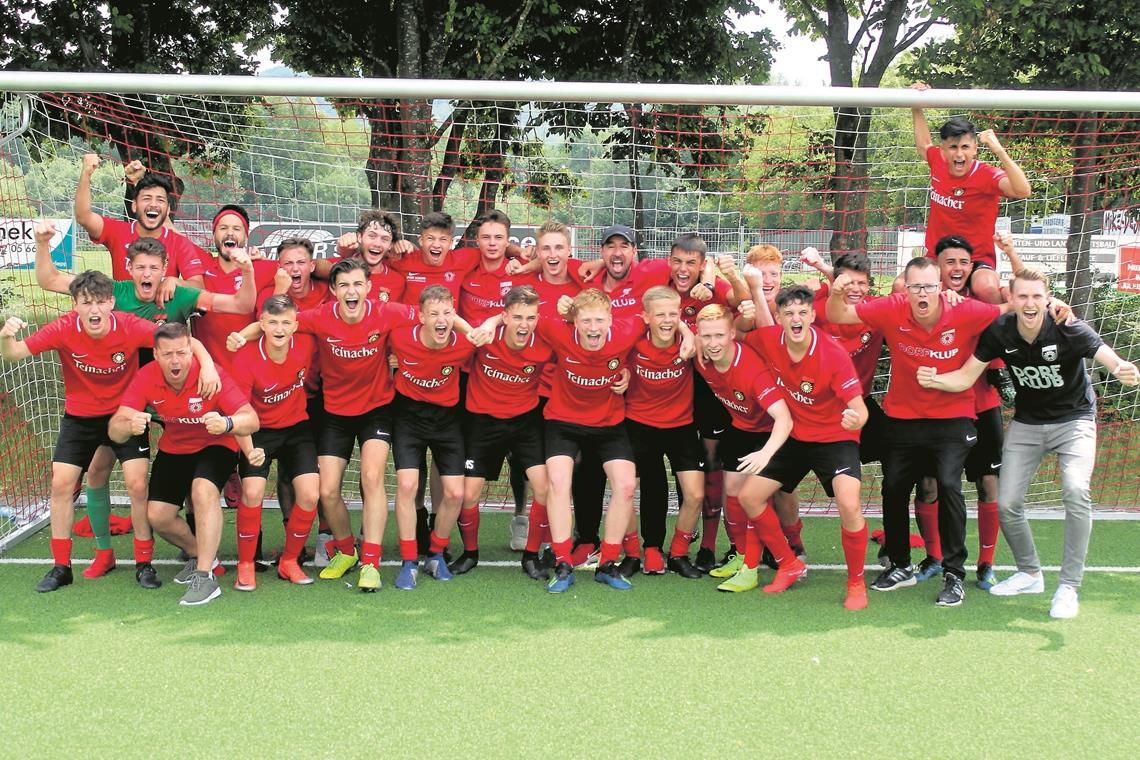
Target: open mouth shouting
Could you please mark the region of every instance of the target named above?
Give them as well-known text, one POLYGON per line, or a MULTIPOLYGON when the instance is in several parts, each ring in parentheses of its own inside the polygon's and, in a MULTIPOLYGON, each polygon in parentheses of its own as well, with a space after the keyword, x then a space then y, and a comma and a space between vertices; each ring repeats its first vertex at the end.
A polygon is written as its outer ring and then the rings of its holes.
POLYGON ((583 337, 583 345, 589 350, 599 350, 602 346, 604 342, 606 334, 606 330, 587 330, 583 337))

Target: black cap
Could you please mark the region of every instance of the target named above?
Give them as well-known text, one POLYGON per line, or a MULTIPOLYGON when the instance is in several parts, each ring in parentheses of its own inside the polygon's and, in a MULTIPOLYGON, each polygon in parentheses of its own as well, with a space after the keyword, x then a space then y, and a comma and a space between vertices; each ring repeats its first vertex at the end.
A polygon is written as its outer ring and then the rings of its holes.
POLYGON ((612 225, 604 230, 601 239, 603 244, 611 238, 615 236, 622 237, 635 246, 637 245, 637 237, 635 232, 630 227, 623 225, 612 225))

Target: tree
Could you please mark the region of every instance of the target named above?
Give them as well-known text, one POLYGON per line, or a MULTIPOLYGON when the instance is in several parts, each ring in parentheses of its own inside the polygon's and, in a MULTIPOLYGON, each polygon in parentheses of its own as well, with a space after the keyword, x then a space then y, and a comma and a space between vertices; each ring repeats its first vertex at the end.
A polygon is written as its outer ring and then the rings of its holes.
MULTIPOLYGON (((878 88, 890 66, 898 56, 918 42, 935 24, 943 23, 940 15, 932 10, 932 3, 924 0, 860 0, 857 4, 846 0, 779 0, 792 24, 792 32, 823 40, 827 47, 832 87, 878 88)), ((834 162, 827 190, 831 198, 831 227, 835 232, 831 246, 833 257, 852 251, 865 253, 867 249, 866 198, 868 190, 868 138, 871 121, 870 108, 835 107, 832 154, 834 162)))
MULTIPOLYGON (((908 72, 936 86, 1096 90, 1132 89, 1140 78, 1140 32, 1131 21, 1140 13, 1138 0, 1116 2, 1039 0, 1029 4, 1018 0, 947 0, 941 6, 958 31, 954 38, 920 48, 908 72)), ((1135 141, 1140 121, 1116 118, 1109 129, 1110 115, 1096 110, 1066 114, 1032 114, 1034 121, 1011 120, 1011 126, 1026 123, 1038 140, 1042 123, 1062 137, 1071 135, 1070 163, 1065 212, 1072 217, 1066 257, 1068 297, 1078 314, 1087 319, 1093 318, 1093 291, 1089 259, 1092 235, 1100 225, 1096 213, 1118 200, 1127 202, 1130 189, 1136 187, 1135 141), (1121 162, 1123 153, 1132 157, 1121 162)))
MULTIPOLYGON (((0 0, 0 10, 9 27, 0 38, 0 65, 5 68, 50 71, 221 74, 253 73, 256 66, 248 44, 272 23, 273 3, 244 0, 208 5, 190 0, 167 0, 159 4, 143 0, 0 0)), ((49 113, 35 127, 63 141, 82 133, 93 146, 105 141, 126 162, 137 158, 154 170, 169 175, 181 187, 171 164, 177 157, 197 157, 224 164, 232 157, 211 152, 215 134, 237 135, 245 126, 245 99, 211 100, 208 111, 202 99, 189 96, 43 94, 49 113)))

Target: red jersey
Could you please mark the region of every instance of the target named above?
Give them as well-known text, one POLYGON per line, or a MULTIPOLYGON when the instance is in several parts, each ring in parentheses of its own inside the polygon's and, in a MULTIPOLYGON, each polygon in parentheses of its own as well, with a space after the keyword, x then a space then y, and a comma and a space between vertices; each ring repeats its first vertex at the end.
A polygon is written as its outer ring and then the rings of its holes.
POLYGON ((669 347, 661 348, 653 345, 648 329, 630 352, 631 380, 626 395, 626 417, 637 422, 657 428, 671 428, 690 424, 693 420, 693 372, 691 362, 680 358, 680 335, 669 347))
POLYGON ((485 320, 502 312, 504 307, 504 296, 514 285, 531 284, 532 276, 513 276, 506 274, 506 259, 493 271, 487 271, 481 264, 467 273, 462 280, 460 299, 458 303, 458 313, 473 326, 481 325, 485 320))
POLYGON ((538 332, 552 347, 557 363, 550 399, 544 410, 544 419, 561 421, 591 427, 602 427, 620 424, 624 419, 624 400, 621 395, 614 393, 611 386, 619 379, 623 368, 627 365, 629 351, 641 336, 641 328, 631 320, 614 321, 600 350, 590 351, 581 346, 577 331, 572 324, 539 318, 538 332))
MULTIPOLYGON (((139 238, 137 222, 102 217, 103 229, 100 237, 91 242, 104 245, 108 249, 111 259, 111 275, 113 280, 127 280, 131 279, 128 269, 129 263, 127 249, 130 244, 139 238)), ((164 226, 158 238, 167 251, 167 262, 166 276, 174 276, 185 279, 204 274, 207 263, 202 251, 187 238, 164 226)))
POLYGON ((508 419, 528 412, 538 406, 540 379, 546 368, 553 366, 551 347, 534 332, 522 348, 516 349, 507 345, 504 336, 506 328, 500 325, 492 342, 479 348, 470 371, 466 397, 466 410, 502 419, 508 419))
POLYGON ((113 414, 119 406, 119 400, 139 368, 138 349, 153 346, 154 323, 129 313, 112 311, 109 316, 111 330, 103 338, 91 338, 82 328, 78 314, 72 311, 50 322, 26 338, 25 343, 32 356, 50 350, 57 351, 61 362, 65 394, 65 413, 80 417, 95 417, 113 414))
POLYGON ((419 249, 411 251, 398 261, 392 262, 391 268, 405 277, 405 286, 403 300, 407 303, 417 306, 423 289, 431 285, 441 285, 448 288, 458 305, 460 298, 460 286, 463 275, 479 265, 482 256, 476 248, 461 248, 447 252, 439 265, 432 265, 425 260, 424 255, 419 249))
POLYGON ((736 348, 732 362, 727 370, 721 373, 710 361, 703 368, 698 364, 697 369, 705 379, 710 389, 731 415, 733 427, 750 432, 770 432, 773 427, 773 420, 766 412, 773 404, 784 399, 763 360, 750 348, 736 341, 736 348))
POLYGON ((917 369, 921 366, 933 366, 941 373, 958 369, 973 352, 979 335, 1000 314, 1000 308, 970 298, 953 308, 943 301, 941 314, 937 323, 928 330, 914 320, 906 294, 901 293, 855 304, 856 313, 866 325, 884 331, 891 358, 891 373, 890 384, 883 403, 884 413, 895 418, 906 419, 975 417, 975 393, 972 388, 957 394, 923 388, 917 383, 917 369))
MULTIPOLYGON (((310 279, 310 290, 305 296, 298 298, 288 291, 283 295, 287 295, 294 301, 298 312, 316 308, 327 301, 332 300, 328 284, 322 280, 310 279)), ((275 294, 275 283, 259 290, 256 300, 257 305, 255 310, 257 317, 261 314, 266 300, 275 294)))
POLYGON ((712 299, 701 301, 693 297, 690 293, 680 294, 681 298, 680 309, 681 318, 687 326, 695 332, 696 328, 696 315, 705 305, 717 304, 729 307, 729 297, 733 290, 731 284, 719 277, 714 283, 712 299))
MULTIPOLYGON (((871 395, 884 341, 883 332, 863 324, 838 324, 828 321, 826 313, 826 305, 829 295, 829 286, 824 282, 814 296, 815 325, 836 339, 847 352, 854 366, 865 396, 871 395)), ((869 296, 865 300, 874 298, 869 296)))
POLYGON ((643 312, 642 298, 646 290, 653 286, 666 284, 669 279, 669 264, 664 258, 635 262, 626 277, 611 290, 606 291, 602 284, 605 276, 604 272, 598 275, 599 279, 596 285, 587 284, 587 287, 598 287, 603 289, 611 299, 612 311, 614 320, 635 316, 643 312))
POLYGON ((970 242, 973 249, 972 261, 985 263, 992 267, 996 266, 993 237, 1002 194, 998 185, 1007 174, 1003 169, 975 160, 965 178, 950 177, 948 166, 938 146, 932 145, 927 148, 926 157, 931 172, 930 206, 925 239, 927 255, 933 258, 936 244, 944 236, 953 234, 960 235, 970 242))
MULTIPOLYGON (((402 302, 405 291, 405 276, 382 259, 377 266, 368 265, 361 257, 357 257, 358 261, 364 262, 366 267, 369 271, 369 278, 371 285, 369 292, 369 297, 381 302, 402 302)), ((329 260, 333 265, 347 259, 346 257, 338 257, 329 260)))
MULTIPOLYGON (((254 319, 253 312, 242 314, 222 313, 212 310, 207 313, 194 316, 192 324, 193 336, 201 341, 214 361, 230 370, 232 355, 226 348, 226 341, 230 333, 241 330, 254 319)), ((226 295, 235 295, 242 284, 243 272, 239 267, 227 272, 222 269, 217 258, 211 257, 204 273, 204 289, 208 292, 226 295)), ((253 265, 256 290, 272 287, 278 266, 276 261, 264 260, 254 260, 253 265)))
POLYGON ((310 335, 294 335, 285 360, 279 364, 267 355, 264 336, 253 342, 247 343, 236 355, 232 362, 232 376, 258 415, 262 429, 268 428, 277 429, 286 428, 308 419, 305 386, 311 360, 315 350, 315 342, 310 335))
POLYGON ((793 361, 787 350, 785 333, 781 325, 758 328, 746 335, 745 344, 754 348, 766 361, 778 386, 782 387, 793 419, 795 439, 806 442, 859 441, 861 432, 845 430, 841 424, 842 414, 851 400, 862 396, 862 389, 853 364, 844 348, 830 336, 810 326, 811 340, 807 352, 799 362, 793 361))
POLYGON ((459 371, 469 360, 475 351, 475 346, 464 337, 453 331, 447 344, 439 349, 428 348, 422 341, 422 324, 393 331, 390 340, 391 351, 396 356, 398 364, 394 381, 396 390, 404 397, 444 407, 455 407, 459 400, 459 371))
POLYGON ((141 368, 129 385, 121 401, 122 405, 139 411, 152 410, 164 427, 158 443, 159 450, 171 454, 190 454, 199 452, 209 446, 223 446, 236 452, 240 449, 233 434, 213 435, 208 432, 202 420, 205 414, 213 410, 224 416, 232 416, 250 400, 220 366, 217 371, 221 379, 221 388, 212 398, 204 399, 198 393, 197 386, 200 369, 197 359, 193 359, 181 391, 177 391, 167 383, 157 362, 152 362, 141 368))
POLYGON ((364 317, 358 322, 349 325, 340 315, 339 301, 329 302, 316 309, 301 312, 298 316, 298 332, 315 336, 318 346, 321 373, 324 379, 324 405, 328 412, 344 416, 360 415, 391 402, 394 394, 387 363, 387 336, 393 329, 419 321, 416 308, 400 304, 382 304, 370 300, 365 302, 364 317))
MULTIPOLYGON (((557 284, 548 282, 540 272, 525 284, 531 284, 540 296, 539 309, 539 319, 560 322, 565 321, 557 310, 557 304, 563 294, 573 299, 583 287, 573 278, 577 276, 582 262, 571 258, 567 265, 573 279, 557 284)), ((539 396, 549 397, 556 368, 554 361, 549 361, 544 365, 539 387, 539 396)))

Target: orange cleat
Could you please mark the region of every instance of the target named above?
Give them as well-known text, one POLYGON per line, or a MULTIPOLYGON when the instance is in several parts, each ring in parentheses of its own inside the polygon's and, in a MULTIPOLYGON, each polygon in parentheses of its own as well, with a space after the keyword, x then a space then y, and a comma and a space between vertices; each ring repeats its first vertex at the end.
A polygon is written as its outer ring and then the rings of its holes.
POLYGON ((278 563, 278 577, 281 579, 297 585, 306 585, 314 583, 313 578, 304 573, 296 559, 280 559, 278 563))
POLYGON ((115 557, 112 549, 96 549, 95 558, 91 564, 82 573, 83 577, 89 579, 95 579, 101 577, 106 574, 115 569, 116 565, 115 557))
POLYGON ((256 588, 256 570, 254 562, 239 562, 237 564, 237 576, 234 585, 235 589, 241 591, 254 591, 256 588))
POLYGON ((868 597, 866 588, 862 581, 848 583, 844 605, 845 609, 852 610, 861 610, 866 608, 868 604, 868 597))
POLYGON ((807 571, 807 566, 797 558, 781 565, 771 583, 763 587, 763 591, 767 593, 780 593, 794 585, 807 571))

